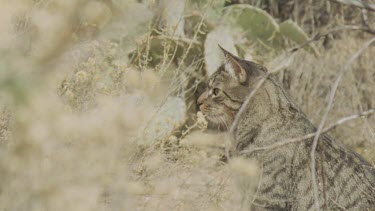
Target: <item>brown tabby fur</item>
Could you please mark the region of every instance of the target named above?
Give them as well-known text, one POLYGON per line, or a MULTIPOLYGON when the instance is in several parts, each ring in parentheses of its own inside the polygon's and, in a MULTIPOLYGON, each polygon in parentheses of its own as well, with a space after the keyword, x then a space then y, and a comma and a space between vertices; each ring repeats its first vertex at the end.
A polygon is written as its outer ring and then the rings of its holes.
MULTIPOLYGON (((333 140, 329 135, 321 134, 315 156, 320 209, 329 210, 375 210, 375 169, 360 156, 351 150, 333 140)), ((250 210, 315 210, 313 188, 311 180, 312 173, 310 167, 311 162, 310 155, 312 144, 312 138, 304 141, 286 145, 270 150, 258 151, 247 156, 254 157, 262 164, 263 171, 260 185, 257 191, 256 199, 251 206, 250 210)), ((236 152, 267 146, 287 139, 304 136, 317 130, 302 111, 292 102, 284 90, 271 75, 265 82, 246 106, 234 131, 234 146, 236 152)), ((208 90, 202 94, 198 101, 200 109, 210 121, 219 125, 223 125, 229 128, 246 97, 254 87, 258 80, 264 76, 267 71, 263 66, 252 62, 243 60, 222 49, 227 61, 208 79, 208 90)))

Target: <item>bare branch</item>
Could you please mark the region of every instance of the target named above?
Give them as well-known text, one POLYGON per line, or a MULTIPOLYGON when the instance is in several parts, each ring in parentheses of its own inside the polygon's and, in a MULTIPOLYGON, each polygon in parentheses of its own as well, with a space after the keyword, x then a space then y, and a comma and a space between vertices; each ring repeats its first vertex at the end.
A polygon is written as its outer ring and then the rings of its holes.
POLYGON ((358 30, 366 32, 375 35, 375 30, 372 29, 368 27, 352 25, 344 25, 336 27, 335 27, 326 31, 323 33, 319 33, 315 34, 312 38, 301 44, 297 46, 290 49, 291 52, 300 50, 301 49, 305 47, 311 43, 329 35, 330 34, 341 31, 348 30, 358 30))
POLYGON ((367 27, 368 28, 370 28, 369 20, 368 19, 367 10, 363 9, 361 9, 361 15, 363 23, 363 25, 367 27))
POLYGON ((175 41, 179 41, 184 42, 189 44, 193 43, 191 44, 200 45, 201 43, 199 41, 192 39, 182 37, 174 36, 162 35, 164 36, 156 36, 161 38, 159 39, 162 39, 163 38, 175 41))
POLYGON ((332 90, 330 94, 329 102, 327 106, 326 110, 320 123, 318 129, 314 138, 311 152, 310 156, 311 158, 311 163, 312 181, 314 193, 315 202, 315 206, 317 210, 319 210, 318 191, 318 187, 316 179, 316 168, 315 155, 316 149, 320 135, 322 131, 327 118, 329 113, 333 106, 333 103, 337 89, 342 78, 344 74, 349 68, 354 60, 367 48, 375 41, 375 35, 374 37, 363 45, 349 60, 344 67, 340 72, 333 86, 332 90))
MULTIPOLYGON (((304 136, 281 141, 271 145, 263 147, 259 147, 248 150, 241 151, 240 154, 250 154, 254 152, 267 150, 271 150, 288 144, 299 142, 309 139, 315 136, 318 133, 314 132, 316 133, 311 133, 304 136)), ((343 118, 334 123, 322 130, 321 134, 323 134, 335 128, 340 125, 345 123, 348 121, 363 117, 365 117, 375 113, 375 109, 371 109, 364 112, 346 117, 343 118)))
POLYGON ((375 5, 370 3, 365 2, 357 0, 331 0, 331 1, 339 3, 348 5, 358 7, 362 9, 367 9, 367 10, 375 12, 375 5))

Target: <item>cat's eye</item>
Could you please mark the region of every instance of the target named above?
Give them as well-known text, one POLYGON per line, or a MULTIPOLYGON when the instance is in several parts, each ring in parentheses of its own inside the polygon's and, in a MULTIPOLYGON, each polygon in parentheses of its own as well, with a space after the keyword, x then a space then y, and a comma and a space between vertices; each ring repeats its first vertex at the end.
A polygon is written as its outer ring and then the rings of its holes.
POLYGON ((221 90, 217 88, 215 88, 213 89, 213 93, 216 97, 220 92, 221 90))

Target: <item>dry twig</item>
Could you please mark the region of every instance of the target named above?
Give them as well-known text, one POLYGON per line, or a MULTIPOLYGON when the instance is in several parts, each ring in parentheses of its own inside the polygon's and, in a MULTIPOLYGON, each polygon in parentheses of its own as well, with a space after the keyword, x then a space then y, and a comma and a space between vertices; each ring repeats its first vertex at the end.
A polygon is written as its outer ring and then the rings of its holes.
POLYGON ((344 4, 357 7, 363 9, 364 9, 375 12, 375 5, 370 3, 365 2, 358 0, 331 0, 331 1, 344 4))
MULTIPOLYGON (((281 141, 271 145, 263 147, 259 147, 248 150, 241 151, 240 154, 248 155, 255 152, 259 151, 270 150, 289 144, 303 141, 313 137, 318 133, 314 132, 306 135, 302 137, 292 138, 287 140, 281 141)), ((375 113, 375 109, 371 109, 364 112, 357 114, 345 117, 337 121, 333 124, 332 124, 321 131, 321 135, 335 128, 340 125, 345 123, 348 121, 363 117, 365 117, 375 113)))
POLYGON ((318 33, 314 35, 311 39, 295 47, 291 48, 290 52, 291 51, 297 51, 305 47, 311 43, 315 41, 317 41, 324 37, 325 37, 333 33, 346 30, 358 30, 366 32, 375 35, 375 30, 373 30, 367 27, 362 26, 350 25, 344 25, 336 27, 335 27, 326 31, 323 33, 318 33))

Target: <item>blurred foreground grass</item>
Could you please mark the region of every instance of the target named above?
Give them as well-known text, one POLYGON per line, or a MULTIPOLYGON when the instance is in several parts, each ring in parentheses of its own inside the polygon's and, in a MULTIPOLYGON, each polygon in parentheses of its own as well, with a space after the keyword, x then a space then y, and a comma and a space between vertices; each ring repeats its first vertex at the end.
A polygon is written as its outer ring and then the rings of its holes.
MULTIPOLYGON (((256 185, 259 172, 256 163, 235 158, 229 165, 221 160, 223 153, 223 134, 207 130, 205 121, 196 114, 194 97, 199 91, 199 85, 222 61, 215 48, 218 43, 244 57, 267 64, 288 47, 295 45, 293 39, 284 40, 281 48, 271 46, 276 42, 282 42, 272 33, 275 42, 246 39, 249 32, 232 22, 225 22, 221 15, 225 1, 189 1, 184 5, 159 5, 157 1, 142 2, 130 1, 77 1, 73 0, 9 1, 4 0, 0 9, 0 55, 0 170, 2 177, 0 184, 0 210, 217 210, 244 209, 252 199, 241 197, 247 186, 256 185), (181 136, 170 135, 172 130, 179 127, 186 119, 190 119, 189 129, 181 136), (161 7, 174 7, 164 11, 161 7)), ((366 40, 366 35, 356 36, 348 33, 333 41, 330 49, 317 45, 320 56, 301 51, 289 67, 278 76, 293 97, 315 124, 319 122, 327 102, 327 96, 337 73, 351 56, 366 40)), ((375 103, 375 62, 373 58, 375 50, 372 46, 352 66, 341 83, 329 121, 333 122, 338 119, 373 107, 375 103)), ((338 140, 352 147, 371 162, 375 163, 375 117, 358 119, 335 129, 331 134, 338 140)), ((256 9, 265 19, 269 17, 256 9)))

